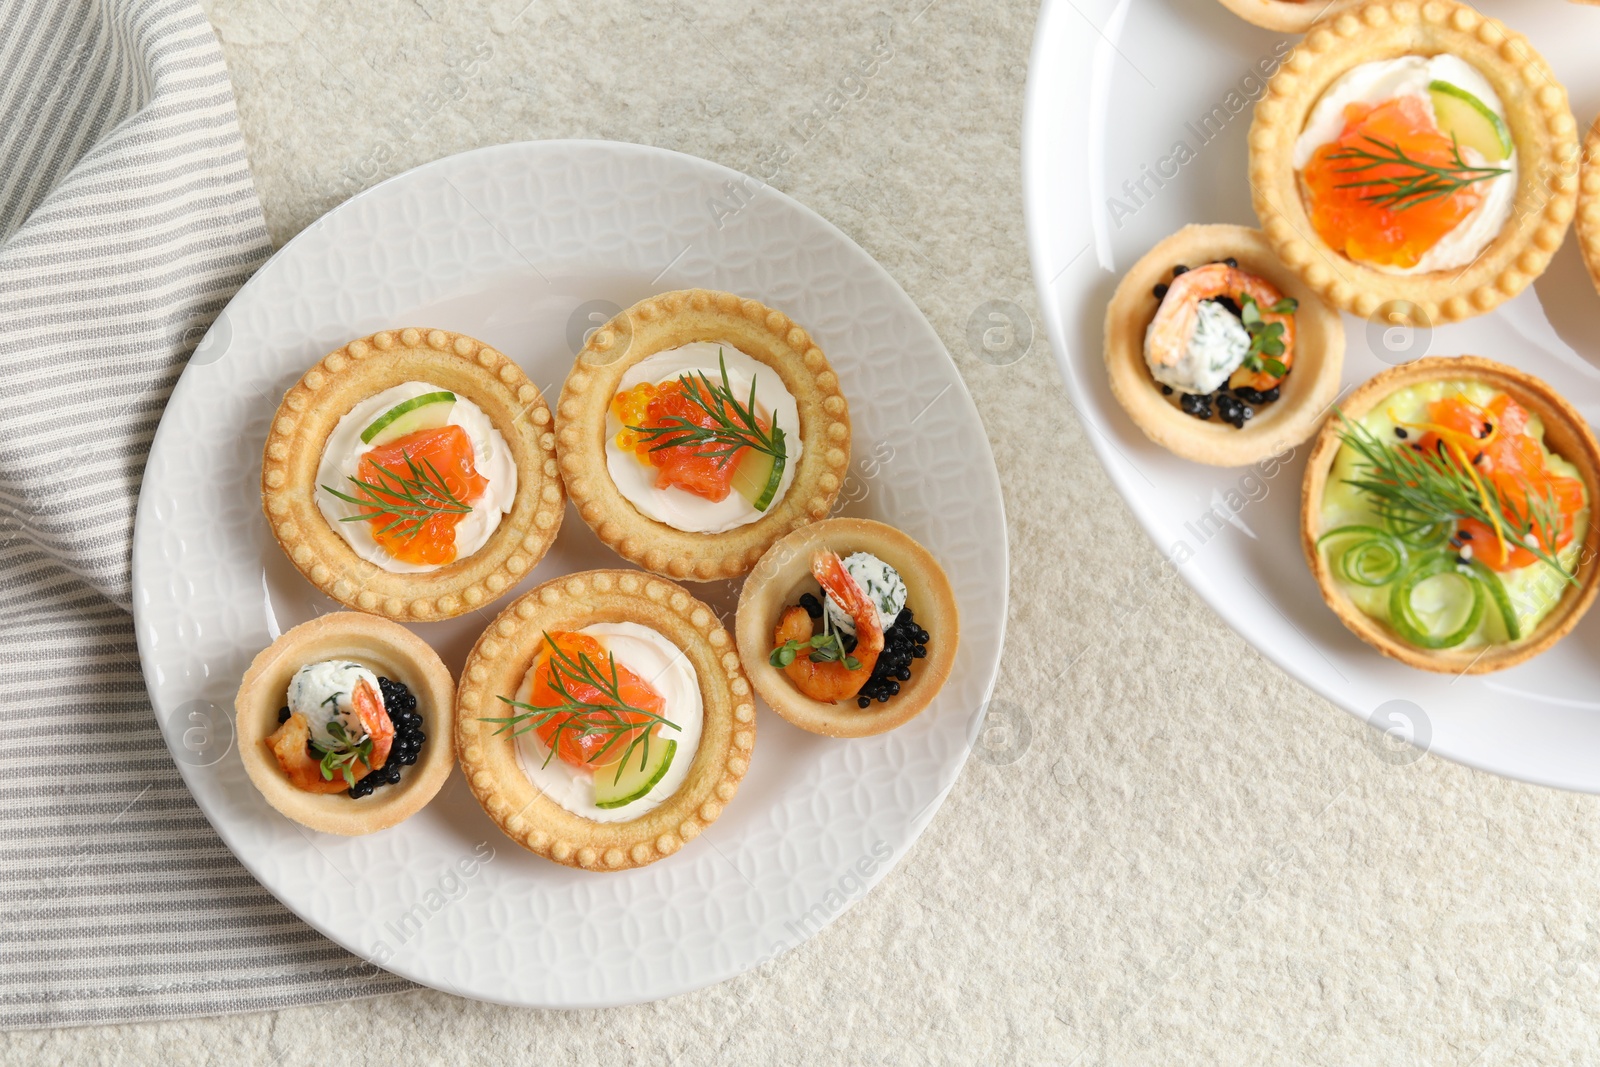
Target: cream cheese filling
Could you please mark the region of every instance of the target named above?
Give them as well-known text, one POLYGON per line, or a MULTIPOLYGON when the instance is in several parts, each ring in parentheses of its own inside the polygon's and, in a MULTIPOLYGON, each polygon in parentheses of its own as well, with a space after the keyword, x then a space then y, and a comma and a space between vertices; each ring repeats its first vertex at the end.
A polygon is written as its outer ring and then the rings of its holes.
MULTIPOLYGON (((654 742, 674 740, 678 748, 663 778, 643 797, 620 808, 603 809, 596 806, 593 774, 552 755, 534 730, 518 735, 515 744, 519 765, 532 785, 567 811, 592 821, 606 823, 633 820, 660 805, 683 785, 696 753, 703 728, 703 705, 696 671, 684 653, 657 631, 637 623, 594 623, 575 632, 595 638, 616 660, 650 684, 665 699, 664 717, 679 728, 661 727, 654 742)), ((533 692, 534 673, 530 667, 513 699, 526 704, 533 692)))
MULTIPOLYGON (((677 380, 683 374, 703 373, 715 384, 720 384, 719 351, 726 360, 730 390, 742 403, 747 400, 754 380, 757 404, 772 416, 785 435, 786 463, 769 511, 784 496, 793 480, 803 450, 796 402, 775 370, 725 342, 696 342, 653 355, 630 367, 619 382, 618 394, 643 383, 663 384, 677 380)), ((616 436, 624 428, 614 414, 608 411, 605 442, 607 467, 616 488, 642 515, 690 533, 722 533, 755 521, 767 513, 755 509, 736 489, 721 501, 714 502, 677 487, 656 488, 657 469, 617 445, 616 436)))
POLYGON ((358 743, 366 739, 368 729, 353 706, 353 694, 359 682, 366 681, 381 706, 383 698, 377 675, 372 670, 347 660, 329 660, 303 665, 292 677, 286 693, 286 703, 292 712, 307 718, 311 739, 330 749, 340 744, 328 727, 338 721, 350 743, 358 743))
MULTIPOLYGON (((1345 110, 1349 104, 1378 104, 1405 96, 1418 97, 1433 111, 1433 102, 1427 86, 1434 80, 1447 82, 1473 94, 1505 121, 1505 106, 1489 82, 1477 69, 1454 55, 1442 54, 1431 57, 1409 56, 1358 65, 1333 83, 1317 102, 1294 149, 1294 165, 1297 172, 1305 169, 1317 149, 1340 138, 1346 125, 1345 110)), ((1476 209, 1423 255, 1417 264, 1409 268, 1370 264, 1373 269, 1393 275, 1411 275, 1463 268, 1473 262, 1497 237, 1511 216, 1518 184, 1518 155, 1514 152, 1506 161, 1494 165, 1506 167, 1509 173, 1478 185, 1485 194, 1476 209)), ((1463 158, 1476 167, 1486 164, 1484 158, 1472 148, 1462 147, 1463 158)))
MULTIPOLYGON (((333 496, 321 487, 330 486, 349 495, 357 495, 351 482, 362 459, 374 447, 361 442, 360 435, 375 419, 401 402, 442 388, 419 380, 398 385, 365 400, 340 419, 326 441, 317 474, 316 502, 329 524, 360 557, 392 573, 422 573, 437 570, 441 565, 411 563, 396 559, 376 543, 369 521, 341 521, 362 512, 361 508, 333 496)), ((513 506, 517 489, 517 469, 504 437, 477 405, 458 394, 447 421, 464 429, 473 443, 475 470, 488 481, 481 497, 471 502, 471 509, 455 527, 457 560, 466 558, 484 545, 513 506)))

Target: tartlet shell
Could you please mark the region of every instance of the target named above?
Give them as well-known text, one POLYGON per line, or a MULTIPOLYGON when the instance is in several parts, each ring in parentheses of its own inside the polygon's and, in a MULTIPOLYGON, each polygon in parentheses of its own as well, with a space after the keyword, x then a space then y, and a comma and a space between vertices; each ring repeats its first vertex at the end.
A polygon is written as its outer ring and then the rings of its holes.
POLYGON ((1544 272, 1562 242, 1575 208, 1579 156, 1576 126, 1564 87, 1526 38, 1456 0, 1372 0, 1319 21, 1283 63, 1257 106, 1251 131, 1249 173, 1255 208, 1263 230, 1280 258, 1334 305, 1359 316, 1396 325, 1426 326, 1480 316, 1519 293, 1544 272), (1353 261, 1328 246, 1315 231, 1303 202, 1292 152, 1313 107, 1332 82, 1359 64, 1410 54, 1432 55, 1447 52, 1457 55, 1480 71, 1500 95, 1519 155, 1519 183, 1511 218, 1498 236, 1473 263, 1463 269, 1410 276, 1390 275, 1353 261))
POLYGON ((1242 18, 1258 26, 1281 32, 1304 33, 1319 19, 1350 7, 1360 0, 1314 0, 1298 3, 1281 0, 1221 0, 1222 5, 1242 18))
POLYGON ((1600 447, 1581 415, 1546 383, 1517 369, 1480 357, 1428 357, 1381 373, 1351 393, 1339 407, 1351 420, 1358 420, 1395 391, 1427 381, 1461 379, 1485 382, 1504 392, 1544 422, 1546 447, 1577 467, 1588 495, 1590 510, 1588 529, 1579 557, 1578 586, 1567 589, 1555 607, 1528 636, 1516 643, 1463 650, 1420 650, 1403 641, 1379 621, 1361 612, 1338 584, 1319 548, 1321 502, 1329 473, 1340 446, 1338 417, 1329 418, 1310 452, 1303 482, 1301 516, 1302 549, 1326 602, 1348 629, 1386 656, 1424 670, 1455 674, 1484 674, 1506 669, 1542 653, 1570 632, 1593 601, 1600 578, 1600 447))
POLYGON ((739 600, 736 622, 739 656, 757 692, 780 715, 803 730, 832 737, 866 737, 892 730, 917 716, 930 704, 952 672, 959 642, 959 615, 954 594, 942 568, 923 546, 896 528, 867 519, 839 518, 817 523, 795 532, 776 543, 747 578, 739 600), (896 569, 903 579, 917 624, 929 632, 928 656, 913 663, 912 676, 890 700, 861 710, 852 699, 831 705, 811 699, 796 689, 784 672, 767 662, 773 647, 773 634, 782 611, 795 603, 800 588, 810 577, 811 557, 816 550, 832 550, 843 556, 856 551, 868 551, 896 569))
POLYGON ((289 388, 272 421, 263 456, 261 505, 281 549, 308 580, 344 605, 404 622, 446 619, 495 601, 539 562, 557 535, 564 512, 564 493, 556 464, 552 418, 543 397, 513 360, 471 337, 440 330, 407 327, 355 340, 324 357, 289 388), (316 505, 317 473, 327 438, 342 417, 362 401, 386 389, 413 380, 427 381, 465 397, 481 408, 508 443, 519 475, 513 506, 486 543, 472 555, 429 573, 394 574, 358 556, 328 522, 316 505))
POLYGON ((1581 188, 1576 220, 1576 229, 1584 259, 1596 289, 1600 292, 1600 117, 1597 117, 1589 132, 1585 148, 1581 179, 1581 188))
POLYGON ((764 304, 729 293, 697 289, 668 292, 637 303, 595 331, 586 342, 564 384, 556 413, 556 445, 567 490, 580 514, 602 540, 624 558, 648 570, 680 580, 707 581, 744 575, 774 541, 791 531, 827 516, 843 484, 850 458, 851 428, 848 406, 826 356, 802 327, 764 304), (607 469, 605 446, 607 410, 627 369, 656 353, 698 341, 726 341, 774 370, 797 403, 803 452, 787 493, 754 522, 719 534, 687 533, 644 516, 618 491, 607 469))
POLYGON ((1342 317, 1279 260, 1259 231, 1235 225, 1190 225, 1159 243, 1130 269, 1119 284, 1106 310, 1104 355, 1112 393, 1133 421, 1153 442, 1186 459, 1217 466, 1243 466, 1280 453, 1310 437, 1339 390, 1344 348, 1342 317), (1151 291, 1177 263, 1193 266, 1235 257, 1241 268, 1268 281, 1287 296, 1297 299, 1295 362, 1283 384, 1281 399, 1258 409, 1255 417, 1240 430, 1217 419, 1203 421, 1182 412, 1164 399, 1144 360, 1144 335, 1160 304, 1151 291))
POLYGON ((449 672, 432 648, 404 627, 391 621, 360 612, 340 612, 320 616, 286 631, 255 657, 242 679, 235 701, 237 745, 248 776, 267 801, 282 814, 309 829, 346 836, 362 835, 394 826, 419 810, 436 795, 453 768, 454 685, 449 672), (370 796, 354 800, 343 793, 313 795, 291 785, 264 740, 278 728, 278 711, 286 704, 289 680, 302 665, 332 658, 350 658, 395 681, 403 682, 416 698, 427 736, 416 764, 403 769, 400 783, 381 787, 370 796))
POLYGON ((458 758, 478 803, 507 835, 529 851, 567 866, 613 872, 643 866, 675 853, 717 819, 747 772, 755 738, 756 718, 752 692, 728 633, 710 608, 672 581, 630 570, 599 570, 570 575, 545 583, 512 602, 482 634, 467 658, 457 696, 455 744, 458 758), (685 653, 696 671, 704 707, 703 733, 689 775, 676 793, 636 820, 601 824, 571 813, 539 792, 519 767, 513 738, 479 717, 504 717, 508 714, 498 696, 513 697, 541 647, 545 631, 572 630, 600 622, 635 622, 656 630, 685 653))

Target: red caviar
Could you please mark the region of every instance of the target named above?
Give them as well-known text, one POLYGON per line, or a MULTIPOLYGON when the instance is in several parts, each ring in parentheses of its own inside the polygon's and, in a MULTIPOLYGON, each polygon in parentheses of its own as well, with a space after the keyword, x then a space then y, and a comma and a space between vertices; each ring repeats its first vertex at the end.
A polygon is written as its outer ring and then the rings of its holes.
MULTIPOLYGON (((375 495, 386 503, 403 504, 396 495, 379 487, 393 484, 374 469, 380 467, 397 478, 413 479, 407 459, 425 470, 430 463, 452 495, 461 502, 469 505, 483 494, 489 481, 475 471, 472 439, 461 426, 449 425, 410 434, 375 448, 363 456, 356 477, 373 489, 363 495, 375 495)), ((369 519, 375 540, 391 557, 408 563, 440 565, 456 560, 456 527, 466 514, 458 511, 435 513, 413 532, 414 523, 405 519, 386 532, 380 532, 395 522, 395 514, 379 513, 369 519)), ((436 497, 427 498, 435 503, 445 503, 436 497)))
MULTIPOLYGON (((633 451, 640 461, 657 469, 656 488, 677 487, 715 503, 727 498, 736 469, 751 449, 743 446, 728 456, 707 456, 699 453, 720 452, 724 446, 712 443, 695 443, 655 449, 660 439, 652 440, 629 427, 651 428, 681 426, 679 418, 701 428, 713 428, 718 422, 691 397, 680 380, 657 385, 644 383, 615 395, 611 410, 623 427, 616 438, 619 447, 633 451)), ((703 383, 696 381, 690 387, 705 401, 715 407, 703 383)), ((756 413, 757 423, 764 431, 771 423, 756 413)))
POLYGON ((1368 200, 1388 181, 1414 176, 1415 170, 1396 163, 1383 163, 1355 172, 1358 161, 1330 157, 1349 150, 1374 151, 1379 144, 1396 147, 1421 164, 1449 167, 1456 160, 1453 140, 1440 130, 1426 101, 1414 96, 1404 96, 1375 105, 1356 103, 1346 107, 1346 125, 1339 139, 1319 147, 1301 174, 1307 188, 1312 225, 1327 244, 1356 261, 1372 265, 1408 269, 1416 266, 1426 253, 1478 208, 1485 193, 1476 184, 1464 186, 1448 196, 1413 203, 1400 211, 1368 200))

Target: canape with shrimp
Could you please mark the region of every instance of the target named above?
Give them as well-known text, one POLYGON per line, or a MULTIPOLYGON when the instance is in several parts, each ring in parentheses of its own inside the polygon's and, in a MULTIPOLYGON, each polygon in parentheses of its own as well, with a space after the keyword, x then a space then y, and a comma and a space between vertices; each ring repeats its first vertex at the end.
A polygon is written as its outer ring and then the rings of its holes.
POLYGON ((1220 466, 1246 465, 1275 455, 1309 437, 1337 390, 1343 354, 1343 331, 1339 316, 1273 255, 1261 233, 1233 225, 1189 226, 1157 245, 1126 274, 1107 308, 1105 356, 1112 392, 1147 437, 1184 458, 1220 466))
POLYGON ((737 625, 739 653, 758 692, 780 714, 802 728, 834 737, 868 736, 894 728, 926 709, 949 674, 959 636, 958 612, 948 578, 927 550, 903 533, 881 523, 858 519, 833 519, 790 533, 766 554, 747 580, 739 602, 737 625))
POLYGON ((448 671, 430 647, 400 624, 361 613, 332 613, 294 627, 257 655, 243 678, 236 699, 236 728, 240 753, 251 780, 276 810, 313 830, 346 835, 364 834, 394 825, 419 809, 435 795, 454 764, 448 734, 451 727, 454 687, 448 671))

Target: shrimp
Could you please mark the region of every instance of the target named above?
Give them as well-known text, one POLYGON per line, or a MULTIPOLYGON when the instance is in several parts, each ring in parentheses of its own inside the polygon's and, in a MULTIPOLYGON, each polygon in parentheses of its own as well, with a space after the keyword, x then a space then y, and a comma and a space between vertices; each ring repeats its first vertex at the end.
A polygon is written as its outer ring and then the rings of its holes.
MULTIPOLYGON (((812 559, 812 573, 825 590, 855 621, 858 642, 851 655, 859 664, 853 669, 841 660, 813 661, 808 648, 800 649, 791 663, 783 669, 797 689, 807 696, 822 702, 833 703, 854 697, 870 678, 884 644, 884 634, 876 607, 845 569, 839 556, 835 552, 819 551, 812 559)), ((812 621, 804 607, 794 606, 784 612, 774 633, 775 648, 791 641, 809 641, 815 631, 812 621)))
POLYGON ((379 769, 385 765, 395 736, 393 723, 384 706, 381 699, 368 682, 362 680, 356 685, 352 694, 352 702, 361 721, 373 743, 371 757, 371 769, 379 769))
MULTIPOLYGON (((1174 277, 1147 332, 1146 355, 1153 364, 1173 368, 1184 360, 1197 325, 1199 303, 1224 297, 1240 305, 1245 294, 1254 300, 1265 322, 1282 324, 1283 353, 1275 357, 1286 369, 1292 366, 1295 346, 1295 321, 1293 313, 1279 314, 1271 311, 1283 298, 1281 292, 1268 282, 1246 271, 1218 262, 1195 268, 1174 277)), ((1231 388, 1247 387, 1263 391, 1282 382, 1282 377, 1241 365, 1228 380, 1231 388)))
MULTIPOLYGON (((265 740, 291 784, 297 788, 310 793, 328 794, 346 791, 350 787, 341 773, 330 779, 323 779, 320 760, 309 751, 310 724, 303 714, 295 713, 265 740)), ((371 767, 363 759, 351 763, 351 776, 358 781, 386 763, 395 736, 393 724, 380 699, 363 679, 352 694, 352 702, 373 743, 371 767)))

